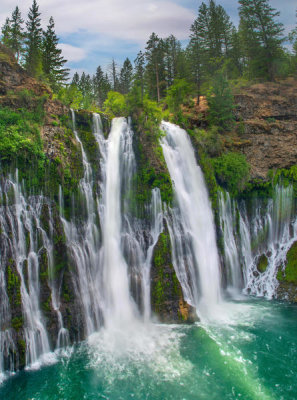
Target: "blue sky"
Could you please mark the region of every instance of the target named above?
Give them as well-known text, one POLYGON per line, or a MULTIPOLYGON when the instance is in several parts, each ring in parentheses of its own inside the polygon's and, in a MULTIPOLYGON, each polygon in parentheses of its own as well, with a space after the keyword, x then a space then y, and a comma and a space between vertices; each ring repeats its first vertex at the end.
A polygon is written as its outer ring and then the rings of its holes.
MULTIPOLYGON (((184 42, 189 37, 189 29, 197 15, 197 10, 202 1, 192 0, 38 0, 44 26, 52 14, 56 23, 56 31, 60 38, 61 47, 64 55, 69 61, 68 66, 72 71, 94 73, 97 66, 101 65, 105 68, 110 64, 112 57, 120 65, 127 56, 133 61, 138 51, 145 47, 145 43, 152 31, 156 32, 160 37, 165 37, 172 33, 184 42)), ((287 32, 296 24, 296 12, 297 4, 296 0, 271 0, 271 4, 281 12, 280 20, 284 23, 287 32)), ((236 25, 238 21, 238 4, 236 0, 222 0, 216 2, 225 8, 236 25)), ((4 23, 6 17, 10 15, 17 4, 10 0, 1 0, 0 23, 4 23)), ((32 0, 22 0, 19 5, 24 18, 26 16, 32 0)))

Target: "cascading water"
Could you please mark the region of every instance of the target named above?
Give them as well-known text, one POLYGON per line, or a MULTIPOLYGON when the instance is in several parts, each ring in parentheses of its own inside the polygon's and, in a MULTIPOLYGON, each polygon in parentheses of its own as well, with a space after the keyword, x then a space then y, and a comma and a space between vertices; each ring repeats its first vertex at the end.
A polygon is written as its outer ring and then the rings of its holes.
POLYGON ((136 309, 130 294, 129 288, 128 267, 122 253, 121 244, 121 227, 122 223, 121 206, 121 177, 124 173, 127 183, 131 175, 130 167, 133 168, 133 164, 129 160, 130 153, 125 153, 125 149, 126 142, 131 140, 131 133, 127 123, 124 118, 113 119, 111 131, 108 141, 106 167, 106 189, 104 199, 104 217, 102 222, 103 228, 103 271, 104 293, 104 312, 106 324, 113 323, 121 325, 129 323, 136 317, 136 309), (124 165, 124 171, 120 168, 124 165), (122 152, 122 161, 120 156, 122 152))
MULTIPOLYGON (((85 221, 78 220, 74 217, 70 222, 66 220, 62 213, 61 215, 70 255, 74 262, 77 273, 73 275, 73 279, 76 283, 79 290, 80 302, 84 311, 83 315, 85 320, 85 332, 87 336, 99 329, 102 324, 102 312, 101 307, 102 303, 101 294, 98 290, 101 281, 100 270, 100 237, 98 227, 96 223, 96 205, 93 195, 93 173, 82 143, 76 129, 75 114, 72 109, 72 116, 73 130, 75 137, 81 148, 84 172, 84 176, 80 182, 79 187, 83 200, 87 216, 85 221)), ((60 193, 60 210, 63 210, 63 202, 62 193, 60 193)))
MULTIPOLYGON (((50 347, 44 319, 40 306, 40 271, 41 255, 44 251, 48 260, 52 259, 52 246, 49 238, 40 223, 42 206, 46 203, 43 196, 33 196, 27 200, 22 193, 21 186, 18 181, 18 173, 15 179, 11 177, 5 181, 2 191, 2 198, 5 198, 4 204, 1 211, 1 231, 5 233, 2 245, 4 252, 2 256, 1 265, 9 264, 8 260, 4 260, 8 255, 15 265, 19 277, 14 277, 11 284, 15 285, 20 278, 20 297, 17 301, 21 302, 23 317, 24 335, 26 364, 35 367, 40 356, 50 351, 50 347)), ((1 334, 1 342, 4 348, 2 355, 7 356, 15 347, 12 343, 15 338, 12 338, 8 329, 1 334)), ((6 296, 2 293, 4 303, 2 309, 3 320, 11 319, 6 296)), ((9 274, 14 276, 9 266, 9 274)), ((57 296, 52 294, 52 298, 57 300, 57 296)), ((3 284, 1 289, 5 290, 3 284)), ((12 367, 14 363, 9 363, 12 367)))
POLYGON ((251 218, 243 217, 245 221, 250 220, 250 239, 253 262, 246 266, 246 283, 245 292, 259 296, 265 296, 270 299, 275 296, 278 283, 276 276, 279 268, 284 267, 288 250, 297 239, 297 222, 295 218, 294 196, 292 186, 285 187, 281 186, 276 186, 274 192, 274 198, 268 202, 267 211, 263 214, 263 210, 260 203, 254 207, 255 213, 251 218), (257 270, 257 265, 259 258, 264 253, 267 258, 267 267, 265 271, 261 273, 257 270))
POLYGON ((244 201, 232 204, 228 193, 220 195, 220 223, 223 234, 226 265, 231 267, 231 275, 227 276, 229 288, 233 290, 241 286, 241 272, 243 276, 243 281, 244 292, 250 294, 258 296, 264 296, 270 299, 275 296, 278 285, 276 276, 279 269, 284 267, 288 250, 297 239, 297 224, 295 216, 295 206, 292 186, 285 187, 277 185, 274 190, 273 198, 265 202, 258 199, 252 199, 249 208, 251 213, 247 213, 247 206, 244 201), (267 259, 267 266, 264 272, 257 269, 260 257, 264 255, 267 259))
MULTIPOLYGON (((126 304, 122 303, 121 292, 112 288, 122 282, 118 278, 118 274, 111 271, 113 257, 117 256, 122 264, 117 264, 124 274, 130 278, 129 292, 134 292, 134 296, 142 309, 144 319, 148 321, 150 314, 150 268, 154 247, 163 228, 163 217, 161 197, 159 189, 153 189, 152 194, 152 200, 147 210, 148 220, 149 225, 145 227, 138 219, 132 217, 130 211, 129 197, 132 190, 132 179, 136 172, 136 166, 133 148, 133 132, 125 119, 115 119, 108 140, 104 138, 100 116, 97 114, 93 114, 94 135, 102 156, 100 164, 102 179, 100 186, 101 192, 101 198, 98 202, 98 209, 100 217, 101 229, 103 233, 102 256, 102 264, 105 272, 112 281, 116 278, 117 282, 108 281, 111 287, 107 287, 105 279, 103 290, 107 290, 110 294, 109 304, 119 303, 120 307, 124 306, 126 310, 131 310, 126 313, 121 313, 122 317, 129 319, 135 312, 135 304, 132 305, 133 311, 131 309, 131 293, 129 295, 126 285, 125 292, 126 304), (110 225, 110 220, 106 217, 112 213, 113 226, 110 225), (145 236, 149 236, 149 243, 145 240, 145 236)), ((106 320, 110 319, 113 313, 106 304, 103 308, 107 311, 106 320)), ((122 281, 127 285, 127 280, 122 281)))
POLYGON ((186 132, 177 126, 163 121, 162 128, 166 135, 161 141, 164 155, 173 185, 178 206, 171 211, 172 219, 169 218, 169 228, 173 250, 173 260, 176 271, 185 292, 185 297, 198 311, 199 315, 207 315, 220 301, 220 269, 213 216, 207 191, 202 172, 196 161, 193 148, 186 132), (184 282, 188 274, 191 282, 184 282))
POLYGON ((224 257, 225 265, 227 276, 227 290, 230 292, 231 296, 238 295, 243 287, 243 279, 241 269, 240 255, 239 255, 237 247, 236 226, 236 221, 233 216, 236 215, 235 207, 235 203, 231 199, 229 193, 225 193, 221 192, 219 195, 219 208, 220 226, 223 232, 224 252, 224 257))

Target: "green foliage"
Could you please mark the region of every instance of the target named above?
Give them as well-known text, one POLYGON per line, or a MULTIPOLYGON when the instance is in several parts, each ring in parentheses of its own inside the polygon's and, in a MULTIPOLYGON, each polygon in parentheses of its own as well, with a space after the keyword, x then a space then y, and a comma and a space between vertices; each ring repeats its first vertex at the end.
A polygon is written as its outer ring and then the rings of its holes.
POLYGON ((285 269, 285 270, 280 269, 278 272, 277 277, 278 280, 281 281, 294 284, 295 285, 297 285, 297 242, 295 242, 290 249, 287 254, 287 263, 285 269))
POLYGON ((291 184, 293 185, 294 193, 295 196, 297 196, 297 165, 293 165, 291 168, 287 169, 270 170, 268 174, 268 176, 271 180, 272 185, 274 186, 277 184, 281 184, 285 186, 286 187, 291 184))
POLYGON ((283 33, 284 29, 282 24, 277 21, 277 17, 281 14, 271 7, 268 0, 259 0, 255 1, 245 0, 239 0, 240 30, 241 39, 243 44, 244 50, 249 62, 248 68, 252 77, 261 77, 273 80, 276 73, 275 62, 281 55, 281 45, 284 40, 283 33))
POLYGON ((47 80, 52 88, 52 89, 57 91, 61 84, 68 80, 69 70, 63 66, 67 62, 61 54, 62 50, 58 48, 58 38, 56 35, 54 28, 54 21, 52 17, 51 17, 46 31, 43 32, 42 51, 42 61, 43 71, 47 80))
POLYGON ((233 126, 234 120, 234 116, 233 112, 234 106, 234 101, 233 97, 228 81, 224 78, 222 74, 218 74, 215 79, 213 86, 208 93, 207 98, 208 103, 209 107, 208 120, 210 124, 218 127, 221 131, 225 130, 229 130, 233 126))
POLYGON ((169 110, 174 116, 174 120, 178 123, 182 122, 183 115, 181 106, 187 102, 193 90, 191 85, 184 79, 176 79, 172 85, 167 91, 167 95, 164 102, 168 105, 169 110))
POLYGON ((0 160, 5 163, 10 163, 14 161, 19 165, 23 166, 26 164, 38 163, 42 166, 44 159, 44 154, 42 150, 42 144, 38 127, 39 115, 22 109, 18 113, 7 108, 0 108, 0 160))
POLYGON ((39 78, 42 76, 42 32, 40 15, 38 3, 34 0, 28 14, 28 19, 26 23, 27 30, 26 33, 26 44, 25 63, 27 71, 33 76, 39 78))
POLYGON ((228 152, 230 153, 223 154, 222 156, 212 160, 214 168, 215 174, 219 183, 227 189, 231 194, 235 196, 244 190, 249 178, 249 166, 246 160, 245 156, 238 153, 228 152))
POLYGON ((103 105, 104 112, 111 118, 123 116, 122 117, 128 116, 128 110, 126 102, 125 96, 120 93, 112 91, 108 92, 108 96, 103 105))
POLYGON ((71 84, 60 88, 57 94, 54 98, 56 98, 62 102, 64 104, 76 110, 82 108, 84 99, 82 92, 79 90, 77 86, 71 84))
POLYGON ((218 128, 216 126, 212 126, 209 130, 199 129, 194 129, 191 133, 191 134, 195 139, 195 141, 202 150, 211 157, 215 157, 220 155, 222 152, 223 147, 222 143, 222 139, 218 132, 218 128))
POLYGON ((12 13, 11 19, 7 18, 2 28, 2 42, 11 50, 18 61, 23 51, 23 46, 25 37, 23 31, 23 21, 18 5, 12 13))

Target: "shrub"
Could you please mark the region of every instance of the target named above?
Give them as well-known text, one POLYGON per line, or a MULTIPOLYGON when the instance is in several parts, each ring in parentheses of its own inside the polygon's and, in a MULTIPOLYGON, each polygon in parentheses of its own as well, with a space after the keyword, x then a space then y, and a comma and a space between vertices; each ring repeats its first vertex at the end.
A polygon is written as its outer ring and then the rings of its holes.
POLYGON ((230 87, 227 80, 223 76, 222 74, 218 74, 214 81, 213 87, 208 91, 207 99, 209 107, 208 120, 211 125, 218 126, 221 131, 226 130, 230 130, 234 123, 234 117, 233 112, 234 106, 234 102, 230 87))
POLYGON ((230 153, 223 154, 222 156, 212 160, 216 177, 219 183, 227 189, 231 194, 235 196, 242 191, 245 187, 248 181, 249 177, 249 165, 246 160, 245 156, 241 154, 229 152, 230 153))
POLYGON ((126 102, 125 96, 120 93, 112 91, 108 92, 108 96, 103 105, 104 112, 109 116, 112 118, 115 117, 127 117, 128 115, 128 108, 126 102))

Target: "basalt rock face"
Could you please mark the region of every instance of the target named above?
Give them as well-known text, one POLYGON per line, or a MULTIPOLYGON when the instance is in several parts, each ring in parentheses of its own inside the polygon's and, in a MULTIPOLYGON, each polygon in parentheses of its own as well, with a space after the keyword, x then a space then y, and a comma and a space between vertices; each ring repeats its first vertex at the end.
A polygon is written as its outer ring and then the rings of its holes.
POLYGON ((289 79, 279 83, 267 83, 254 85, 248 88, 241 89, 240 93, 235 95, 236 111, 235 109, 236 120, 244 124, 244 131, 242 134, 243 143, 242 150, 251 166, 251 179, 266 179, 269 169, 288 168, 297 163, 297 81, 293 79, 289 79))

